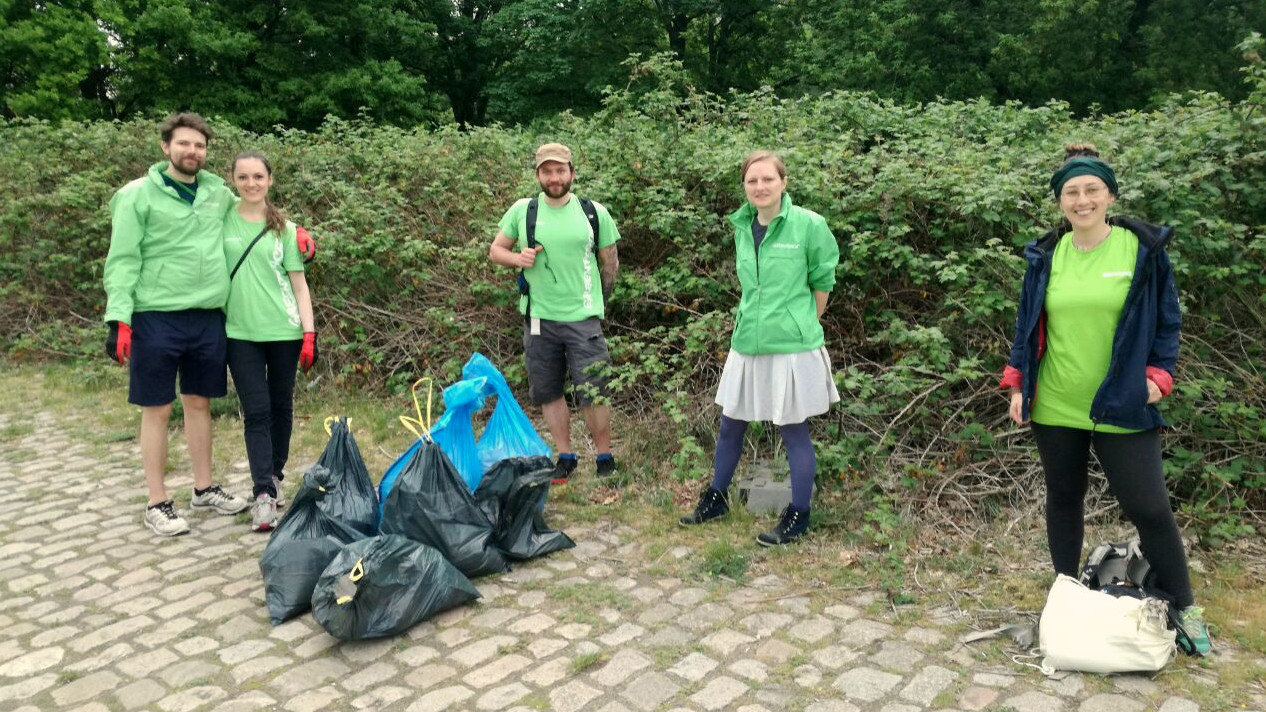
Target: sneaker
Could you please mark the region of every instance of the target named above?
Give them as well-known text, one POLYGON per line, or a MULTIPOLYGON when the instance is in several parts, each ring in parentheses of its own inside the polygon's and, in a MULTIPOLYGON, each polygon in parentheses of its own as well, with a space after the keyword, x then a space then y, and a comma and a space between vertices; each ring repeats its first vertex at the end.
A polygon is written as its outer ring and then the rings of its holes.
POLYGON ((782 512, 778 522, 773 530, 758 535, 757 542, 764 546, 775 546, 787 544, 801 537, 807 530, 809 523, 809 509, 800 510, 788 505, 782 512))
POLYGON ((578 467, 578 459, 574 457, 566 458, 560 456, 554 468, 551 480, 551 484, 566 484, 571 474, 578 467))
POLYGON ((275 500, 275 505, 277 509, 284 508, 285 504, 282 481, 281 477, 274 475, 272 481, 276 495, 275 500))
POLYGON ((614 476, 617 472, 617 467, 616 462, 613 456, 599 457, 596 462, 596 477, 603 478, 614 476))
POLYGON ((1203 618, 1203 608, 1195 605, 1182 609, 1179 613, 1182 630, 1179 635, 1180 641, 1185 636, 1189 645, 1182 645, 1184 651, 1191 655, 1202 656, 1208 655, 1212 649, 1211 638, 1203 618))
POLYGON ((251 526, 253 531, 260 532, 268 531, 276 527, 278 518, 277 511, 277 499, 270 496, 265 492, 257 496, 251 510, 251 526))
POLYGON ((722 491, 709 486, 701 496, 699 501, 692 513, 679 519, 679 524, 683 526, 697 525, 725 515, 729 512, 728 495, 722 491))
POLYGON ((250 504, 242 498, 227 493, 219 486, 214 484, 199 494, 195 488, 191 501, 191 507, 198 509, 210 508, 221 514, 228 515, 236 514, 246 509, 250 504))
POLYGON ((145 525, 156 534, 163 536, 175 536, 188 533, 190 529, 187 521, 175 512, 173 501, 168 500, 149 506, 145 509, 143 520, 145 525))

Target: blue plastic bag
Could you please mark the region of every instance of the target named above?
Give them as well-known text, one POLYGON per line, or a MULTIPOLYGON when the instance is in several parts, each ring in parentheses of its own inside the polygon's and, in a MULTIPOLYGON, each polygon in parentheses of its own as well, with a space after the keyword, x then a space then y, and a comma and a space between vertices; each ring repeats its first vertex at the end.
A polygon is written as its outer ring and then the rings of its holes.
POLYGON ((474 413, 484 406, 483 392, 487 384, 485 378, 464 379, 444 388, 443 395, 446 410, 439 420, 430 430, 430 438, 448 457, 472 493, 476 489, 485 470, 480 462, 472 421, 474 413))
POLYGON ((534 428, 531 422, 516 400, 504 376, 485 356, 476 351, 462 369, 463 379, 485 379, 483 395, 496 395, 496 406, 476 445, 482 473, 488 472, 494 465, 503 460, 516 457, 551 456, 551 450, 534 428))

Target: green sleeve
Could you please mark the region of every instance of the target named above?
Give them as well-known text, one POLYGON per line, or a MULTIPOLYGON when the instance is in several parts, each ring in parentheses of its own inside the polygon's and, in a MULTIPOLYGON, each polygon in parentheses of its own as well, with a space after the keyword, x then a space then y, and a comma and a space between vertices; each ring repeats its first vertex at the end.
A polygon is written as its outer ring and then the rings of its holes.
POLYGON ((597 212, 599 220, 599 229, 598 248, 605 248, 615 244, 620 238, 620 234, 616 225, 608 210, 600 204, 596 204, 597 212))
POLYGON ((524 220, 525 215, 529 199, 521 199, 512 205, 503 216, 498 225, 500 231, 517 242, 520 241, 520 225, 524 220))
POLYGON ((304 272, 304 264, 298 249, 296 233, 296 223, 287 220, 284 231, 279 235, 283 245, 282 267, 287 272, 304 272))
POLYGON ((125 189, 116 192, 110 201, 112 228, 109 252, 106 258, 103 281, 107 297, 105 321, 118 321, 131 324, 134 305, 134 292, 141 268, 140 242, 145 230, 145 222, 139 202, 139 190, 125 189))
POLYGON ((839 259, 839 250, 838 245, 825 220, 817 215, 811 226, 811 233, 809 241, 808 268, 808 281, 813 291, 831 292, 835 284, 835 274, 839 259))

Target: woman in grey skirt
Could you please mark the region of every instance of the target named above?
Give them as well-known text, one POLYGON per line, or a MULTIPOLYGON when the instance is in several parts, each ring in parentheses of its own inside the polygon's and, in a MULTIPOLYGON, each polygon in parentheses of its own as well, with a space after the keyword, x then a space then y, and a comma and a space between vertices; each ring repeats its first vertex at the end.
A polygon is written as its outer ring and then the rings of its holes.
POLYGON ((826 412, 839 397, 832 375, 820 319, 834 284, 839 248, 823 217, 793 204, 786 192, 786 168, 777 153, 760 150, 746 155, 740 175, 748 202, 728 217, 735 228, 736 265, 742 292, 730 350, 717 391, 716 403, 722 407, 712 481, 692 513, 680 519, 682 525, 702 524, 730 511, 727 492, 740 457, 747 424, 753 420, 770 421, 779 427, 787 452, 792 492, 790 505, 784 509, 775 528, 756 537, 760 544, 768 546, 787 544, 806 532, 816 465, 807 418, 826 412))

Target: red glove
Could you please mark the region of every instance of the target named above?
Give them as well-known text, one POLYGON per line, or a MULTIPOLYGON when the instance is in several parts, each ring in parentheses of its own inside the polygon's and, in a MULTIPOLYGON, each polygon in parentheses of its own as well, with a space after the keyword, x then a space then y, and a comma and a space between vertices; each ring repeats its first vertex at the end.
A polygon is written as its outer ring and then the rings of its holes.
POLYGON ((107 355, 121 364, 126 364, 130 357, 131 351, 132 330, 127 323, 111 321, 110 326, 110 331, 105 348, 107 355))
POLYGON ((296 226, 296 238, 297 246, 303 258, 304 263, 310 262, 314 259, 317 248, 315 242, 307 230, 301 226, 296 226))
POLYGON ((299 357, 299 363, 305 373, 307 373, 317 361, 319 353, 316 341, 316 332, 304 332, 301 350, 299 357))

